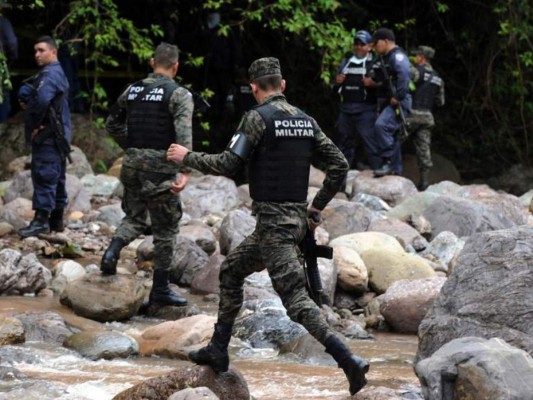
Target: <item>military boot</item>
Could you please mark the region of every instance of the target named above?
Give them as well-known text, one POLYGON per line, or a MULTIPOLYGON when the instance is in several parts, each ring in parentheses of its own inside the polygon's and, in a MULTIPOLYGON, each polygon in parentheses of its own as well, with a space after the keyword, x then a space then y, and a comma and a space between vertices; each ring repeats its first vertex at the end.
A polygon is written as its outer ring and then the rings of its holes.
POLYGON ((18 233, 22 238, 26 238, 32 236, 36 236, 41 233, 50 233, 50 228, 48 220, 49 216, 48 211, 44 210, 35 210, 35 214, 33 219, 27 227, 20 229, 18 233))
POLYGON ((103 274, 112 275, 116 274, 116 268, 118 260, 120 256, 120 251, 126 244, 123 239, 116 237, 112 239, 110 244, 104 253, 101 262, 100 269, 103 274))
POLYGON ((388 175, 394 175, 394 171, 392 165, 391 159, 389 158, 383 158, 383 163, 381 167, 373 171, 375 177, 382 177, 388 175))
POLYGON ((352 396, 353 395, 361 390, 367 383, 365 376, 369 369, 369 365, 367 361, 357 356, 353 355, 344 343, 335 335, 332 335, 327 338, 325 343, 326 349, 325 351, 333 357, 338 364, 339 368, 342 368, 349 382, 349 390, 352 396))
POLYGON ((429 185, 429 170, 425 170, 420 170, 420 180, 418 186, 418 190, 420 191, 424 191, 429 185))
POLYGON ((215 325, 214 333, 208 345, 207 346, 195 351, 191 351, 188 355, 189 359, 193 362, 200 365, 208 365, 217 373, 226 372, 229 367, 229 357, 227 349, 231 338, 232 330, 232 324, 221 322, 217 322, 215 325))
POLYGON ((169 281, 169 272, 165 270, 154 270, 153 277, 153 285, 149 297, 149 303, 153 304, 177 306, 187 306, 187 299, 178 296, 170 289, 168 285, 169 281))
POLYGON ((54 209, 51 213, 49 218, 49 222, 50 230, 52 231, 59 232, 63 232, 64 230, 64 223, 63 218, 64 210, 62 209, 54 209))

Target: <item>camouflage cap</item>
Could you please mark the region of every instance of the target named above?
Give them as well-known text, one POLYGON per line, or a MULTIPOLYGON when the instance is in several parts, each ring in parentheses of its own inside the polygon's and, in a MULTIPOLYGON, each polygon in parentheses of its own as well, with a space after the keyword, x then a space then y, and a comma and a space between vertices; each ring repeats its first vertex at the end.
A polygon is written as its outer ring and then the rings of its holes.
POLYGON ((265 76, 273 75, 277 75, 281 76, 281 71, 280 64, 278 59, 273 57, 266 57, 255 60, 250 66, 248 70, 250 82, 254 81, 258 78, 265 76))
POLYGON ((420 45, 422 46, 419 46, 415 49, 410 52, 414 55, 418 55, 418 54, 422 55, 428 59, 432 59, 435 55, 435 51, 432 47, 426 46, 420 45))

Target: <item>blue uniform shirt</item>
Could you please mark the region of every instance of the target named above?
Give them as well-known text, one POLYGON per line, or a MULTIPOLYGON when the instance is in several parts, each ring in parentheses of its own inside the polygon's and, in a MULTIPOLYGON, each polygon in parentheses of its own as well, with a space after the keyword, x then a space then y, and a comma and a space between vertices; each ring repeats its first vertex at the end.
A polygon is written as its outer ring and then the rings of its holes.
POLYGON ((68 98, 69 84, 59 62, 54 62, 43 67, 37 75, 33 83, 33 93, 29 97, 25 114, 25 133, 27 142, 31 142, 31 132, 35 129, 48 124, 48 107, 53 106, 58 112, 60 107, 59 98, 62 94, 62 120, 66 139, 70 144, 71 138, 71 132, 70 113, 68 103, 68 98))
POLYGON ((400 101, 404 99, 409 93, 410 71, 410 63, 408 57, 402 49, 398 47, 396 47, 384 57, 386 62, 389 66, 389 72, 395 83, 396 89, 396 93, 395 98, 400 101))

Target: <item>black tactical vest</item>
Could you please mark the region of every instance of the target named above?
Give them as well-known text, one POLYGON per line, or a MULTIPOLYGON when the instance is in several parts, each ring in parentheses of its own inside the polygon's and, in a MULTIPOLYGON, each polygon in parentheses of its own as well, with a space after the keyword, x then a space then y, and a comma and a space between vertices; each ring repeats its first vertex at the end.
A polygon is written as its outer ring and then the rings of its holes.
POLYGON ((306 202, 307 196, 311 159, 315 139, 316 129, 310 118, 298 109, 297 115, 291 115, 269 103, 257 106, 253 109, 259 112, 266 124, 266 129, 262 139, 251 158, 249 168, 250 194, 252 199, 256 201, 289 202, 306 202))
POLYGON ((413 104, 412 108, 418 110, 432 111, 435 104, 435 98, 442 84, 442 80, 434 70, 428 70, 424 65, 417 65, 416 67, 420 74, 420 79, 415 84, 416 89, 413 95, 413 104))
POLYGON ((369 61, 365 61, 358 63, 353 60, 349 60, 347 65, 343 68, 342 73, 346 76, 341 88, 341 94, 343 103, 361 103, 366 101, 366 92, 362 82, 362 80, 366 73, 366 65, 369 61))
POLYGON ((131 86, 128 92, 127 103, 128 112, 127 125, 127 148, 141 148, 162 150, 166 150, 171 144, 175 142, 175 132, 173 124, 173 119, 169 112, 169 101, 172 94, 180 85, 172 81, 167 81, 157 82, 153 84, 144 84, 141 80, 131 86))

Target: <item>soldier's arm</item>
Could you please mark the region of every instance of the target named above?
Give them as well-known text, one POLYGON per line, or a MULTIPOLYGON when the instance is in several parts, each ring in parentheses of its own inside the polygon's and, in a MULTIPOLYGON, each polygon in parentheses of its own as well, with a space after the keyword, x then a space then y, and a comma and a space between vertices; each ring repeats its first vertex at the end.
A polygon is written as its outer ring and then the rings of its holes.
MULTIPOLYGON (((192 150, 193 139, 192 138, 192 122, 194 107, 194 103, 192 93, 183 87, 178 87, 172 94, 169 103, 169 110, 172 116, 175 133, 175 142, 185 147, 190 150, 192 150)), ((179 167, 179 171, 183 173, 189 173, 191 172, 190 168, 183 165, 179 167)))
POLYGON ((445 85, 443 80, 442 83, 440 87, 438 93, 437 91, 436 100, 435 98, 436 103, 435 104, 439 107, 440 107, 444 106, 445 102, 445 85))
POLYGON ((312 202, 312 207, 322 211, 329 202, 341 188, 349 169, 349 166, 343 154, 338 148, 321 130, 314 121, 316 136, 315 134, 316 141, 311 162, 313 166, 325 172, 326 175, 322 187, 315 196, 312 202))
POLYGON ((29 129, 33 131, 41 127, 51 102, 58 91, 56 83, 54 80, 54 74, 50 70, 46 71, 43 71, 36 83, 35 95, 30 97, 30 99, 27 105, 27 113, 29 117, 27 120, 29 129))
POLYGON ((396 54, 391 61, 396 73, 396 89, 395 98, 400 101, 404 99, 409 92, 410 72, 410 63, 407 56, 403 54, 396 54))
POLYGON ((126 143, 127 133, 127 126, 126 122, 127 118, 127 107, 126 103, 129 86, 119 97, 116 102, 111 108, 110 113, 106 120, 105 126, 107 131, 115 140, 120 146, 124 148, 126 143))
POLYGON ((250 150, 248 157, 242 155, 238 155, 232 151, 226 150, 217 154, 209 154, 197 152, 189 152, 184 159, 184 165, 197 169, 206 174, 230 176, 235 174, 244 167, 249 156, 251 154, 261 139, 265 126, 264 121, 256 111, 253 110, 247 113, 239 125, 237 132, 246 136, 250 150))
POLYGON ((411 81, 415 83, 419 81, 420 77, 420 73, 418 69, 414 66, 411 63, 409 66, 410 77, 411 81))

